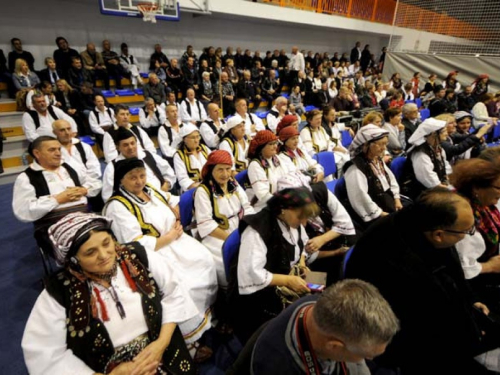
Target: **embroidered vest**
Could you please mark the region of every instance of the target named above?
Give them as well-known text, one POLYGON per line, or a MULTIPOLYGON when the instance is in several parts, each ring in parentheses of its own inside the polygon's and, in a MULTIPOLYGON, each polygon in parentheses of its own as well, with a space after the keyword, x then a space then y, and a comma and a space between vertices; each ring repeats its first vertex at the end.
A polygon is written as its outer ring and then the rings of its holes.
MULTIPOLYGON (((191 163, 188 152, 185 148, 182 149, 177 151, 177 153, 186 166, 186 168, 189 178, 194 181, 197 182, 201 181, 201 170, 197 169, 191 167, 191 163)), ((205 145, 200 145, 197 151, 202 153, 203 157, 204 155, 205 160, 208 159, 208 151, 205 145)))

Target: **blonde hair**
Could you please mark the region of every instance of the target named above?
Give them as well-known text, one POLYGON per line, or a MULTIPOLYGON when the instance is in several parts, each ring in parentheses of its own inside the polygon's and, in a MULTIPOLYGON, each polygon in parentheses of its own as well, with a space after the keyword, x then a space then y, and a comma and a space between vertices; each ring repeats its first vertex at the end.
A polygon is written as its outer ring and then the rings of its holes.
POLYGON ((15 67, 14 72, 16 75, 20 75, 21 73, 21 69, 23 65, 24 65, 28 66, 28 74, 29 72, 29 67, 26 61, 24 59, 18 58, 20 59, 16 59, 15 63, 15 67))
POLYGON ((56 86, 58 83, 62 83, 65 87, 64 93, 65 92, 69 92, 73 91, 73 89, 68 83, 65 79, 60 79, 56 81, 56 86))
POLYGON ((375 111, 371 111, 363 118, 362 125, 363 126, 370 124, 371 124, 378 118, 380 118, 383 122, 384 118, 382 113, 375 111))
POLYGON ((435 117, 435 119, 443 121, 447 122, 445 123, 447 124, 450 122, 455 122, 455 118, 452 114, 448 113, 444 113, 435 117))

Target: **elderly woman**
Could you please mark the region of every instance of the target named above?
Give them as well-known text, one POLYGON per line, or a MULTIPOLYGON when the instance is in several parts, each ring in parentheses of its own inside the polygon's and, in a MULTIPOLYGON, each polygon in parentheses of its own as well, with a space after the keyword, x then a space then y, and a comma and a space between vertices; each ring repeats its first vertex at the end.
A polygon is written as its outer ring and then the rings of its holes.
POLYGON ((27 62, 23 59, 17 59, 15 62, 14 74, 12 76, 12 80, 16 91, 31 89, 33 89, 36 85, 40 83, 40 80, 36 73, 30 71, 27 62))
POLYGON ((277 180, 290 172, 285 165, 281 163, 277 155, 278 145, 278 139, 274 133, 268 130, 263 130, 258 132, 252 140, 250 144, 248 155, 251 161, 248 168, 248 175, 249 181, 253 190, 254 196, 252 200, 252 205, 257 213, 265 207, 267 202, 277 190, 277 180))
POLYGON ((206 107, 209 103, 213 101, 215 94, 215 89, 213 86, 211 79, 210 72, 208 71, 204 71, 201 75, 202 78, 201 83, 199 86, 201 88, 199 89, 200 101, 205 105, 205 109, 206 107))
POLYGON ((197 188, 194 200, 194 207, 198 233, 202 239, 202 243, 210 250, 215 260, 218 282, 220 287, 227 287, 227 283, 222 256, 222 245, 231 232, 237 229, 241 218, 246 215, 253 214, 254 210, 250 205, 244 190, 232 178, 232 157, 227 151, 217 150, 210 154, 207 161, 202 170, 202 184, 197 188))
POLYGON ((26 325, 22 343, 25 361, 30 374, 117 374, 197 373, 177 325, 194 317, 197 312, 196 307, 184 291, 172 264, 165 261, 159 254, 145 251, 141 244, 136 242, 121 245, 115 241, 110 221, 104 217, 92 214, 71 213, 49 228, 49 236, 55 250, 56 260, 63 268, 46 282, 46 287, 37 300, 26 325))
POLYGON ((449 183, 448 176, 451 172, 451 167, 447 160, 445 151, 441 148, 441 143, 447 139, 448 135, 445 121, 437 120, 433 118, 429 118, 419 125, 415 132, 410 136, 409 142, 412 146, 408 149, 408 160, 405 169, 404 182, 402 188, 403 192, 412 199, 416 198, 422 191, 438 186, 443 187, 448 187, 449 183))
POLYGON ((344 170, 347 192, 347 199, 343 202, 353 218, 361 227, 366 227, 379 218, 385 216, 402 208, 399 193, 399 187, 395 177, 391 171, 382 160, 388 143, 389 131, 371 124, 360 128, 350 147, 352 160, 344 166, 344 170))
POLYGON ((394 107, 386 110, 384 114, 385 124, 381 127, 389 132, 387 149, 392 156, 397 156, 403 153, 406 148, 405 133, 405 128, 401 121, 402 120, 401 115, 402 112, 400 108, 394 107))
POLYGON ((297 189, 285 189, 276 193, 269 199, 265 208, 257 214, 243 217, 239 229, 241 236, 239 253, 232 261, 229 279, 229 300, 232 307, 233 326, 240 341, 246 342, 253 332, 265 322, 278 315, 284 308, 284 287, 299 295, 309 292, 306 282, 301 276, 290 274, 293 268, 305 267, 306 263, 310 263, 317 257, 316 253, 310 256, 305 252, 305 246, 309 240, 304 226, 309 218, 317 215, 319 210, 310 191, 306 187, 297 189))
POLYGON ((437 120, 446 121, 446 127, 448 135, 447 139, 441 143, 441 146, 445 152, 448 161, 452 164, 461 159, 469 159, 472 157, 477 157, 484 147, 483 144, 484 140, 482 138, 490 129, 492 125, 485 125, 478 130, 476 134, 470 134, 469 131, 471 119, 471 115, 469 113, 461 111, 454 114, 442 114, 436 117, 437 120), (457 119, 461 119, 461 132, 457 132, 457 119))
POLYGON ((178 150, 174 156, 173 160, 175 172, 182 192, 189 190, 198 186, 201 181, 201 171, 211 151, 208 147, 200 143, 201 137, 198 127, 192 124, 188 123, 181 128, 179 134, 181 141, 178 146, 178 150))
POLYGON ((321 111, 315 109, 306 113, 307 125, 301 130, 300 135, 305 147, 304 151, 308 152, 310 156, 323 151, 332 151, 335 145, 331 140, 326 131, 322 125, 322 115, 321 111))
POLYGON ((247 158, 250 142, 245 133, 245 120, 237 114, 227 121, 225 128, 226 128, 226 132, 223 136, 219 145, 219 149, 227 151, 231 155, 233 168, 235 174, 247 169, 248 165, 248 160, 247 158))
POLYGON ((212 315, 211 307, 215 300, 217 291, 217 280, 214 260, 210 253, 201 243, 184 233, 178 217, 178 198, 155 188, 147 184, 145 167, 142 160, 134 158, 119 161, 115 163, 114 193, 103 210, 105 216, 113 220, 112 229, 117 239, 122 242, 136 240, 145 247, 148 252, 153 253, 157 252, 171 264, 175 264, 184 285, 197 308, 198 314, 189 320, 182 322, 180 328, 190 349, 194 352, 195 361, 200 362, 208 358, 211 354, 211 350, 199 343, 204 332, 211 328, 212 315))
POLYGON ((500 213, 497 207, 500 196, 500 160, 497 156, 494 160, 473 159, 461 161, 454 167, 453 172, 450 176, 450 181, 460 194, 468 199, 472 207, 475 219, 475 225, 456 246, 466 278, 470 280, 471 284, 486 305, 496 309, 500 306, 498 290, 500 283, 500 257, 499 253, 500 225, 500 213))
POLYGON ((298 147, 300 137, 297 129, 292 126, 288 126, 281 129, 278 135, 281 145, 279 149, 279 154, 278 156, 281 163, 286 166, 286 169, 290 171, 297 171, 302 173, 309 178, 312 183, 323 181, 324 177, 324 170, 322 166, 307 153, 302 150, 298 147))

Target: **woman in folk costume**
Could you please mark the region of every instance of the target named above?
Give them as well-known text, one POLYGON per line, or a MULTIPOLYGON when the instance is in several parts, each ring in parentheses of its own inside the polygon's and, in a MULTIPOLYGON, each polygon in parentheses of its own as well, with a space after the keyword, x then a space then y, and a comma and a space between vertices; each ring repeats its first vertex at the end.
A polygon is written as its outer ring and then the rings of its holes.
POLYGON ((251 203, 257 213, 265 207, 267 202, 277 190, 277 182, 279 178, 284 176, 290 172, 285 165, 282 165, 277 155, 278 143, 278 139, 274 133, 268 130, 262 130, 257 133, 251 142, 248 155, 251 161, 248 168, 248 176, 254 195, 251 203))
POLYGON ((217 150, 210 154, 207 161, 202 170, 202 184, 197 188, 194 200, 194 207, 198 233, 202 239, 202 243, 210 250, 215 260, 218 282, 220 287, 228 287, 222 255, 222 245, 231 232, 237 229, 241 218, 246 215, 254 213, 245 192, 232 177, 232 157, 227 151, 217 150))
POLYGON ((324 177, 324 168, 306 152, 305 152, 298 147, 300 136, 300 134, 296 128, 291 126, 289 126, 280 130, 278 136, 281 142, 279 157, 281 163, 286 166, 287 170, 292 171, 299 171, 308 177, 310 182, 313 183, 323 181, 324 177))
POLYGON ((208 358, 211 354, 211 350, 200 342, 203 333, 211 328, 212 318, 212 305, 215 301, 217 292, 217 280, 214 260, 209 251, 200 243, 183 232, 178 213, 178 197, 160 191, 147 184, 144 163, 137 159, 127 159, 116 162, 115 173, 114 193, 103 210, 105 216, 113 220, 112 229, 118 240, 124 242, 136 240, 143 245, 148 252, 157 252, 178 269, 181 280, 198 309, 198 314, 193 318, 179 325, 189 348, 193 353, 196 362, 200 362, 208 358))
POLYGON ((324 151, 332 151, 335 145, 334 144, 325 130, 322 125, 322 113, 318 110, 311 110, 306 115, 307 125, 301 130, 300 135, 305 146, 305 151, 309 153, 312 156, 317 153, 324 151))
POLYGON ((250 141, 246 135, 245 130, 245 120, 237 114, 226 121, 226 132, 223 136, 219 145, 219 150, 225 150, 230 154, 233 161, 233 174, 236 174, 248 168, 248 161, 247 157, 250 141))
POLYGON ((373 124, 369 124, 360 128, 350 147, 352 160, 344 165, 344 175, 346 183, 347 197, 342 197, 342 201, 355 221, 364 229, 377 219, 402 208, 399 193, 399 187, 395 177, 391 171, 382 160, 388 143, 388 131, 373 124))
MULTIPOLYGON (((298 132, 299 130, 299 124, 300 122, 297 116, 293 115, 285 115, 278 124, 275 135, 276 134, 277 136, 283 128, 290 126, 294 127, 298 132)), ((304 144, 300 136, 298 142, 298 146, 301 150, 305 151, 306 149, 304 144)))
POLYGON ((402 189, 403 193, 413 199, 417 197, 422 191, 438 186, 445 187, 449 187, 449 183, 448 176, 451 172, 451 166, 447 160, 445 151, 441 148, 441 143, 447 139, 448 135, 446 127, 446 122, 432 118, 428 118, 422 123, 418 127, 409 139, 409 142, 412 146, 407 150, 408 158, 404 172, 404 179, 402 185, 402 189))
POLYGON ((197 374, 196 370, 177 325, 194 317, 197 313, 196 307, 185 291, 173 267, 157 253, 145 251, 144 247, 137 242, 122 244, 115 242, 109 219, 93 214, 73 213, 66 216, 49 228, 49 236, 54 248, 56 260, 63 268, 47 280, 46 287, 37 300, 26 325, 22 343, 25 361, 30 374, 49 374, 56 375, 77 374, 135 374, 146 375, 173 373, 178 374, 197 374))
POLYGON ((336 116, 336 112, 334 108, 330 106, 325 106, 323 109, 323 116, 322 125, 326 131, 331 133, 331 137, 330 139, 333 144, 332 152, 334 152, 335 160, 337 166, 337 170, 341 172, 345 163, 350 160, 349 152, 342 144, 342 137, 339 125, 344 131, 348 131, 352 137, 356 136, 351 128, 345 128, 345 124, 339 124, 335 123, 336 116))
POLYGON ((193 124, 185 124, 180 131, 180 136, 182 140, 173 159, 174 167, 178 182, 181 188, 181 192, 184 192, 196 187, 201 183, 201 171, 211 151, 207 146, 200 144, 201 136, 198 127, 193 124))
POLYGON ((310 191, 306 187, 298 189, 287 189, 276 192, 267 202, 266 207, 257 214, 245 216, 241 221, 238 229, 241 236, 239 252, 233 259, 230 269, 228 295, 231 311, 232 323, 235 333, 242 343, 246 342, 250 337, 262 324, 278 315, 284 308, 287 303, 285 288, 299 295, 310 292, 303 277, 305 264, 313 262, 317 255, 308 255, 305 250, 308 237, 304 227, 309 217, 317 215, 319 210, 310 191), (292 273, 292 268, 298 272, 292 273))

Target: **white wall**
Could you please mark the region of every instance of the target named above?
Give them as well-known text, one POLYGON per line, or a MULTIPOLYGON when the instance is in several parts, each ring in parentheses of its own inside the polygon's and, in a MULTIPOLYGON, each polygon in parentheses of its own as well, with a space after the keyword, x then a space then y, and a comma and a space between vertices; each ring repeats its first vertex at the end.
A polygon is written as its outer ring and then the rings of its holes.
MULTIPOLYGON (((363 33, 332 28, 337 26, 336 19, 367 28, 374 24, 350 19, 270 6, 238 0, 225 0, 226 5, 231 4, 231 11, 237 10, 236 15, 214 11, 210 16, 193 17, 190 13, 181 12, 181 22, 170 22, 160 21, 154 25, 135 18, 117 17, 101 15, 97 0, 25 0, 22 5, 22 13, 16 1, 3 2, 0 15, 0 47, 6 52, 10 51, 10 38, 15 36, 23 40, 25 49, 33 53, 36 60, 36 69, 43 69, 43 58, 53 54, 56 36, 63 36, 69 41, 70 46, 80 51, 84 49, 87 42, 92 41, 99 47, 103 38, 112 41, 113 49, 119 51, 119 44, 124 41, 128 43, 131 53, 145 63, 153 49, 153 45, 158 42, 162 44, 164 52, 171 57, 179 56, 185 49, 186 45, 191 44, 198 50, 209 45, 225 47, 229 45, 263 51, 276 48, 285 48, 288 52, 295 43, 301 48, 317 51, 340 52, 350 50, 355 41, 359 40, 364 44, 370 44, 372 52, 378 55, 381 48, 388 43, 388 36, 363 33), (316 22, 314 16, 318 16, 331 26, 318 27, 307 24, 323 24, 316 22), (247 10, 243 5, 260 14, 261 18, 248 18, 247 10), (299 19, 286 17, 283 11, 290 11, 300 15, 299 19), (300 25, 284 21, 301 21, 300 25), (282 21, 271 20, 269 16, 282 21)), ((225 2, 219 0, 218 6, 225 2)), ((212 0, 211 4, 218 3, 212 0)))

